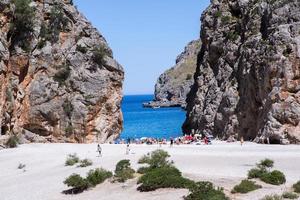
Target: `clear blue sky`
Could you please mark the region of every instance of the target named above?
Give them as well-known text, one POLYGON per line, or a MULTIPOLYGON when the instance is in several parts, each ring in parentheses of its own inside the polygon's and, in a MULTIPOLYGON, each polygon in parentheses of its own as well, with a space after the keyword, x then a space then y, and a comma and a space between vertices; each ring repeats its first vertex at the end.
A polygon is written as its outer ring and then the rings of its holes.
POLYGON ((155 83, 159 75, 167 69, 174 65, 176 57, 183 49, 186 44, 190 41, 199 38, 200 26, 200 17, 202 12, 209 4, 210 0, 75 0, 74 2, 78 8, 92 23, 102 34, 108 42, 114 53, 114 56, 125 70, 124 94, 149 94, 153 93, 155 83))

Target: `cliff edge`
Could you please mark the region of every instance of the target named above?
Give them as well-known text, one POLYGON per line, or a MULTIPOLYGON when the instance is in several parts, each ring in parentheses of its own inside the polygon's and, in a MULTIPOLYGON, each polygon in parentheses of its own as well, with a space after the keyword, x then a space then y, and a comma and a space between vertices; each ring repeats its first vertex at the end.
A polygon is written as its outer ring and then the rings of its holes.
POLYGON ((202 16, 201 40, 203 44, 198 57, 198 65, 195 76, 195 82, 188 97, 187 118, 183 126, 184 133, 199 133, 212 134, 220 138, 225 139, 231 136, 261 142, 268 140, 274 144, 296 143, 300 143, 300 18, 300 2, 296 0, 282 0, 278 1, 266 0, 230 0, 226 1, 214 0, 202 16))
POLYGON ((72 0, 1 0, 0 5, 0 119, 1 126, 0 133, 1 143, 5 142, 9 136, 16 135, 24 142, 101 142, 110 141, 119 136, 122 129, 122 114, 120 108, 124 75, 123 69, 113 58, 112 52, 104 38, 72 4, 72 0))

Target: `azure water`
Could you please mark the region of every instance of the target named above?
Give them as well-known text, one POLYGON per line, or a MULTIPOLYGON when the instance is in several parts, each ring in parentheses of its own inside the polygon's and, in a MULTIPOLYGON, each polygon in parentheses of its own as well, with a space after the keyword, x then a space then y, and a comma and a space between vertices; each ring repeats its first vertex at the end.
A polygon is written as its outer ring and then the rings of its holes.
POLYGON ((138 138, 145 137, 160 138, 164 138, 168 139, 172 137, 182 136, 181 126, 184 121, 185 117, 185 111, 180 108, 161 108, 159 109, 143 108, 142 103, 147 102, 153 99, 153 95, 134 95, 130 96, 124 96, 122 104, 122 109, 124 117, 124 129, 120 137, 124 139, 131 138, 138 138))

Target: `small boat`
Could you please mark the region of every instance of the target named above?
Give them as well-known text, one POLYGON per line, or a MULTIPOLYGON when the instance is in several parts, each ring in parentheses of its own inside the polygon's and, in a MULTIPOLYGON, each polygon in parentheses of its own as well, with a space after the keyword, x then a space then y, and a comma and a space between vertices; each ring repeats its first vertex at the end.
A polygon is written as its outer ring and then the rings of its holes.
POLYGON ((153 109, 159 109, 161 107, 159 106, 153 106, 153 109))

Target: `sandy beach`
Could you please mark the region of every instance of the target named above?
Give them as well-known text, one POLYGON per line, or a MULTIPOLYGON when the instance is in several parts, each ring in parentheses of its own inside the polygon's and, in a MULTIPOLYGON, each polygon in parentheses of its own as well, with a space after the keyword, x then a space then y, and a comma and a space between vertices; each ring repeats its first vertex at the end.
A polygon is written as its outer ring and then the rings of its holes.
MULTIPOLYGON (((1 200, 65 200, 69 199, 80 200, 118 200, 123 197, 132 200, 144 199, 147 200, 178 200, 189 193, 185 190, 165 189, 147 193, 141 193, 136 190, 137 186, 136 179, 131 180, 124 184, 106 182, 92 189, 77 195, 63 195, 62 191, 68 189, 63 183, 64 179, 73 173, 78 173, 84 175, 91 169, 101 167, 113 171, 117 162, 123 159, 130 159, 133 167, 136 169, 140 166, 137 163, 138 159, 143 155, 159 148, 159 145, 131 145, 131 154, 125 155, 126 149, 126 145, 114 145, 106 144, 102 145, 103 153, 103 157, 98 157, 96 150, 97 144, 28 144, 22 145, 15 149, 8 149, 0 151, 0 188, 1 200), (67 154, 77 153, 80 158, 88 158, 93 161, 93 165, 85 168, 79 168, 75 166, 64 166, 67 154), (26 165, 25 170, 17 168, 20 162, 26 165)), ((300 180, 300 146, 293 145, 285 146, 274 145, 272 146, 246 143, 242 146, 238 143, 233 143, 229 144, 220 142, 214 142, 213 145, 203 146, 185 145, 175 146, 171 148, 165 144, 161 149, 168 151, 176 165, 183 173, 183 175, 197 181, 206 180, 211 181, 217 186, 224 187, 226 193, 231 199, 242 200, 259 199, 268 194, 280 194, 290 188, 296 181, 300 180), (287 183, 281 186, 275 186, 259 183, 264 186, 262 189, 243 195, 238 194, 234 195, 230 194, 231 189, 243 179, 246 178, 248 170, 254 167, 257 162, 265 158, 269 158, 275 161, 275 168, 284 172, 287 179, 287 183)))

